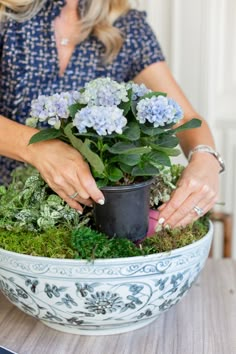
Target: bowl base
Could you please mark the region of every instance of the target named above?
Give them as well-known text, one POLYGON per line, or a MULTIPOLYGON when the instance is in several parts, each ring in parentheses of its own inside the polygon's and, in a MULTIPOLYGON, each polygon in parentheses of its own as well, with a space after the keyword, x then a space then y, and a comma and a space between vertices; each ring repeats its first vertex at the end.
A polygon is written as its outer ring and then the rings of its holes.
POLYGON ((112 335, 124 333, 135 330, 139 329, 151 323, 156 320, 159 316, 155 316, 154 318, 144 320, 127 325, 123 325, 112 327, 114 328, 109 328, 95 327, 95 325, 93 329, 89 329, 83 328, 85 329, 64 325, 66 326, 46 321, 41 321, 43 324, 55 330, 57 330, 66 333, 81 335, 89 335, 93 336, 106 335, 112 335))

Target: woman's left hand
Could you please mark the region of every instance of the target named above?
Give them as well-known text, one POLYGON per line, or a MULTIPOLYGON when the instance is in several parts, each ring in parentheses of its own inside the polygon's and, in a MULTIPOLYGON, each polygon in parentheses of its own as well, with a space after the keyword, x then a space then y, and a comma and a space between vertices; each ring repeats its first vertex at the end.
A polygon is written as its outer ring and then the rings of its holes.
POLYGON ((169 201, 161 205, 158 209, 160 212, 158 224, 172 228, 177 227, 183 227, 199 218, 212 208, 218 199, 219 181, 219 171, 220 167, 217 160, 213 156, 208 153, 203 153, 199 152, 194 154, 190 162, 183 172, 177 184, 177 189, 173 192, 169 201))

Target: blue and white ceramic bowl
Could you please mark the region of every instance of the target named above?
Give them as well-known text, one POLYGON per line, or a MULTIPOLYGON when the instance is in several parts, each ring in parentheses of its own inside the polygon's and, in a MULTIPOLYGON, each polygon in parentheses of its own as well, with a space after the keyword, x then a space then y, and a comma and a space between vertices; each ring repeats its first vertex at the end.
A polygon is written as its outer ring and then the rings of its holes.
POLYGON ((210 222, 209 232, 200 240, 190 245, 168 252, 153 255, 114 259, 98 260, 91 262, 77 260, 55 259, 22 255, 0 249, 0 289, 7 298, 20 309, 26 313, 42 321, 45 325, 64 332, 89 335, 102 335, 122 333, 140 328, 152 322, 162 313, 166 311, 178 302, 187 293, 202 269, 208 256, 211 244, 213 232, 213 227, 210 222))

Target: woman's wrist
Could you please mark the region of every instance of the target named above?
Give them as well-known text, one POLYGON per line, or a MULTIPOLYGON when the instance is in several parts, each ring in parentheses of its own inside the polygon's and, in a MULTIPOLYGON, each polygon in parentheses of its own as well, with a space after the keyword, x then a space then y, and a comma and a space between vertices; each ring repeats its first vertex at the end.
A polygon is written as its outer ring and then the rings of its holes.
POLYGON ((190 151, 188 155, 188 161, 190 162, 193 157, 197 155, 201 157, 202 154, 212 156, 210 157, 214 158, 217 163, 219 167, 219 173, 225 171, 225 165, 223 160, 220 154, 210 146, 206 145, 197 145, 191 150, 190 151))
POLYGON ((7 118, 0 115, 0 154, 7 157, 23 162, 30 163, 34 159, 31 153, 31 149, 29 143, 30 139, 34 134, 38 132, 38 130, 13 121, 7 118))

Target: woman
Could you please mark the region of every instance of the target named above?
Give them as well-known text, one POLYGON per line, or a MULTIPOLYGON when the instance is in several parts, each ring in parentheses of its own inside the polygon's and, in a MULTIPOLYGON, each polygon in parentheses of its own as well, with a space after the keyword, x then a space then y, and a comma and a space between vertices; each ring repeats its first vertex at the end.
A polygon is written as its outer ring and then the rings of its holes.
MULTIPOLYGON (((0 40, 0 155, 16 160, 25 162, 35 166, 52 189, 57 193, 72 207, 82 212, 81 204, 89 205, 93 201, 103 204, 104 200, 102 195, 90 173, 88 166, 77 151, 59 140, 28 145, 29 140, 36 130, 23 125, 29 113, 31 100, 42 94, 50 94, 82 87, 88 81, 100 76, 108 76, 118 81, 126 81, 133 80, 138 83, 143 83, 152 90, 168 92, 182 107, 185 113, 184 122, 196 116, 203 120, 201 128, 179 133, 181 146, 187 157, 191 153, 191 158, 180 179, 178 185, 169 202, 161 206, 159 223, 171 227, 184 226, 210 210, 217 199, 219 178, 218 177, 222 164, 214 150, 214 142, 207 124, 192 107, 173 78, 168 68, 160 47, 152 31, 146 22, 144 14, 138 11, 129 9, 127 0, 43 0, 7 1, 0 1, 0 9, 2 26, 0 40)), ((2 156, 0 163, 1 170, 7 180, 10 171, 16 164, 2 156)))

